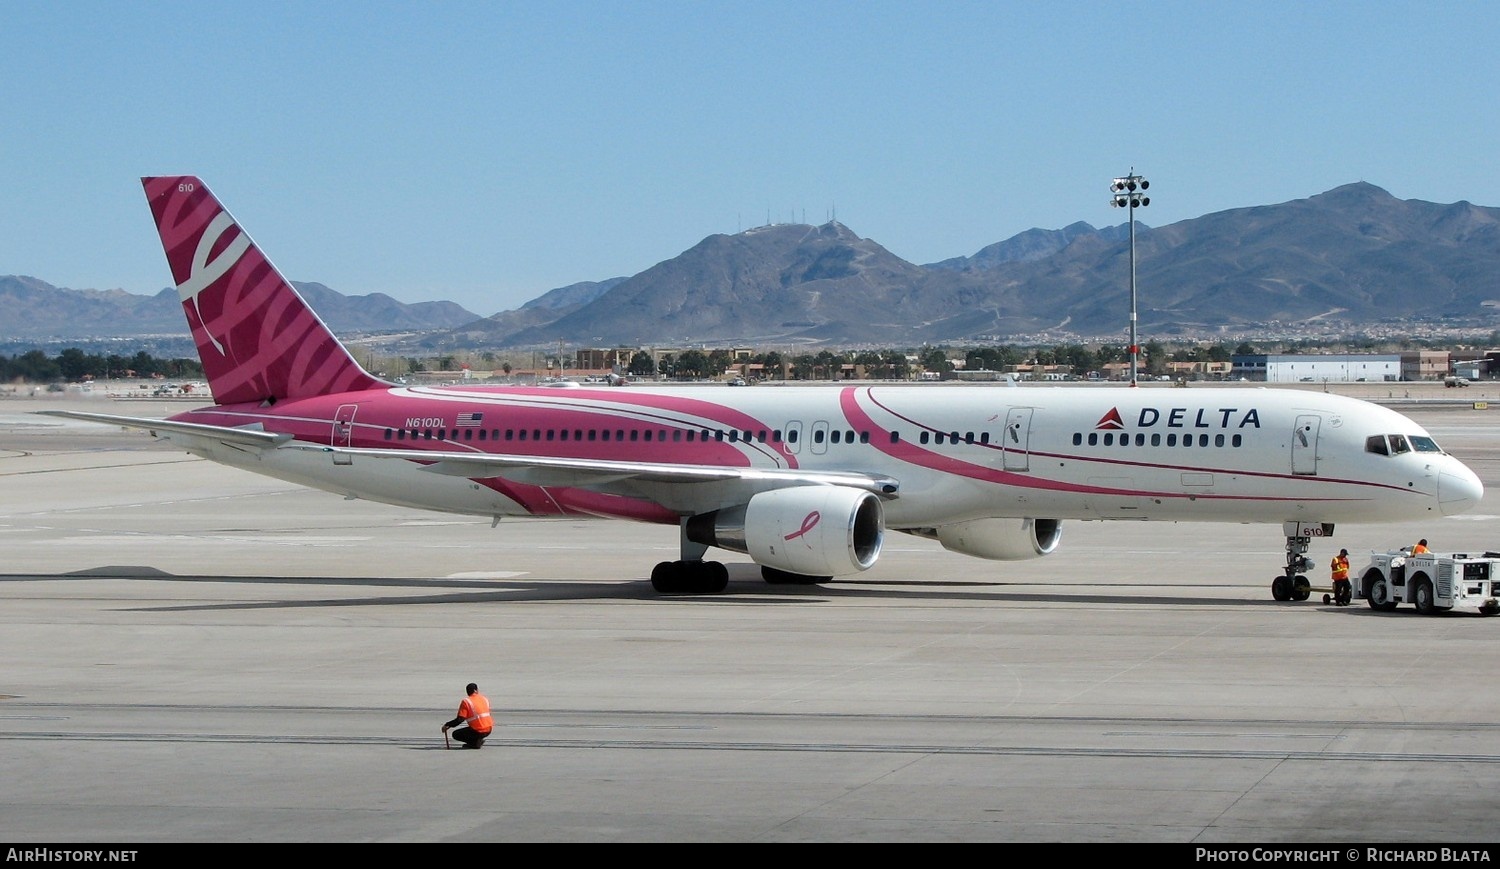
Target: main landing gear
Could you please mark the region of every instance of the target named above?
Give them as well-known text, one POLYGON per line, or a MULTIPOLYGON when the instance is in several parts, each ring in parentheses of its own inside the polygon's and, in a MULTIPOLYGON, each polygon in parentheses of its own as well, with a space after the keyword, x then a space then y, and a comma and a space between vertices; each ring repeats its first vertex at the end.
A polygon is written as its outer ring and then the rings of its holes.
MULTIPOLYGON (((665 594, 716 594, 726 590, 728 582, 728 569, 722 562, 703 560, 710 545, 690 540, 687 533, 687 520, 681 525, 680 560, 659 562, 653 569, 651 579, 653 590, 665 594)), ((831 581, 832 577, 803 575, 762 565, 761 574, 766 583, 776 585, 814 585, 831 581)))
POLYGON ((651 575, 652 586, 655 591, 666 594, 701 593, 720 593, 728 587, 728 572, 726 566, 720 562, 703 560, 709 545, 689 540, 687 533, 687 523, 684 519, 680 527, 680 560, 659 562, 654 568, 651 575))

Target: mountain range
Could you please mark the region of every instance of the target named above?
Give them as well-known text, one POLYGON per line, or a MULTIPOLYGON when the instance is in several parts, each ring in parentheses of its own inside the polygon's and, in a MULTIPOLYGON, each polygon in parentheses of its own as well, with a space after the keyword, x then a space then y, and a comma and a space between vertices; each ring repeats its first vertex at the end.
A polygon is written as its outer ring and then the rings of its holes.
MULTIPOLYGON (((647 345, 778 346, 790 345, 901 346, 1121 338, 1129 321, 1129 224, 1097 229, 1082 221, 1058 230, 1032 229, 967 256, 924 265, 912 264, 834 220, 823 225, 773 224, 737 233, 710 235, 688 250, 634 276, 580 282, 545 293, 520 308, 483 318, 451 302, 403 304, 383 294, 346 297, 320 284, 295 284, 336 332, 420 331, 416 346, 451 349, 647 345)), ((1314 324, 1351 333, 1381 324, 1460 323, 1480 332, 1500 322, 1500 208, 1398 199, 1370 183, 1357 182, 1297 201, 1223 211, 1161 227, 1135 223, 1138 332, 1160 338, 1277 332, 1314 324)), ((116 290, 63 290, 33 278, 0 275, 0 301, 12 315, 0 338, 186 333, 174 289, 142 297, 116 290)))

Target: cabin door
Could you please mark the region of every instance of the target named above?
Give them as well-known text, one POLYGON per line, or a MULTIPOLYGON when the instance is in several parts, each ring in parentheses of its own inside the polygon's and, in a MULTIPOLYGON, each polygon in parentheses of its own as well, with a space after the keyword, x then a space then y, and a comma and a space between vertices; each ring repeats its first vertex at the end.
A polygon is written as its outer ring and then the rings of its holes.
POLYGON ((1291 452, 1293 473, 1301 475, 1313 475, 1317 474, 1318 454, 1318 440, 1320 417, 1312 414, 1305 414, 1297 417, 1293 434, 1291 452))
MULTIPOLYGON (((353 422, 357 409, 357 404, 345 404, 338 408, 333 422, 330 440, 330 445, 334 447, 352 447, 353 422)), ((334 453, 334 464, 352 464, 352 456, 346 454, 334 453)))
POLYGON ((1002 434, 1002 450, 1004 458, 1003 468, 1008 471, 1029 471, 1029 437, 1033 408, 1011 408, 1007 415, 1005 428, 1002 434))

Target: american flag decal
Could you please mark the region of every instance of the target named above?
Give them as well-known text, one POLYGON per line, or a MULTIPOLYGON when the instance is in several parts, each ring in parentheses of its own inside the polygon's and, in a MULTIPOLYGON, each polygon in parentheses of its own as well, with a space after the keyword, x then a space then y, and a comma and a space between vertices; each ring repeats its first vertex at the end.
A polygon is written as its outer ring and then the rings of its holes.
POLYGON ((456 425, 459 427, 472 427, 481 426, 483 421, 483 414, 479 412, 463 412, 458 414, 456 425))

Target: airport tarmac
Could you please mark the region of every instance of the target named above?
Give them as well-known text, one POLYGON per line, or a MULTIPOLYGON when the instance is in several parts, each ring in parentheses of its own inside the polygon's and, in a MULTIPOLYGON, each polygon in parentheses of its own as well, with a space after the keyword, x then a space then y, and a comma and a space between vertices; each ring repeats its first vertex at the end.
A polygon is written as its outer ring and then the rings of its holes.
MULTIPOLYGON (((892 534, 872 571, 818 587, 767 586, 745 557, 725 552, 732 579, 725 595, 659 597, 647 581, 653 563, 676 556, 676 529, 622 522, 476 519, 350 501, 201 461, 136 434, 29 413, 63 406, 145 416, 183 407, 42 398, 0 400, 0 838, 24 843, 431 842, 1082 842, 1227 844, 1492 843, 1500 798, 1500 704, 1488 663, 1500 659, 1500 618, 1375 611, 1272 599, 1268 586, 1285 559, 1279 526, 1066 522, 1059 552, 1034 562, 994 563, 948 553, 932 541, 892 534), (493 700, 498 728, 482 751, 445 750, 441 731, 471 680, 493 700)), ((1345 527, 1312 548, 1314 586, 1326 584, 1328 558, 1343 545, 1357 569, 1369 554, 1428 538, 1436 551, 1500 550, 1500 411, 1449 401, 1400 405, 1486 481, 1486 503, 1470 515, 1409 524, 1345 527)))

